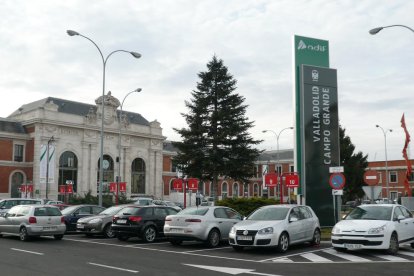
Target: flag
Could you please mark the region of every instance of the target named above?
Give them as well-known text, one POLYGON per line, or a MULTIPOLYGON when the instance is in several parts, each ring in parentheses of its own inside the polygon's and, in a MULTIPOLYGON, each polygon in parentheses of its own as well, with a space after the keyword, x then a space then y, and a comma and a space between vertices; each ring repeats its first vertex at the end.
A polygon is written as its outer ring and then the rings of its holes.
POLYGON ((404 112, 401 119, 401 126, 404 130, 405 134, 405 142, 403 150, 402 149, 403 156, 406 162, 407 167, 406 176, 404 181, 404 185, 405 189, 407 192, 408 196, 410 196, 411 198, 412 195, 409 183, 409 177, 411 176, 412 172, 412 168, 411 163, 408 157, 407 151, 408 145, 410 141, 410 136, 406 127, 404 112))

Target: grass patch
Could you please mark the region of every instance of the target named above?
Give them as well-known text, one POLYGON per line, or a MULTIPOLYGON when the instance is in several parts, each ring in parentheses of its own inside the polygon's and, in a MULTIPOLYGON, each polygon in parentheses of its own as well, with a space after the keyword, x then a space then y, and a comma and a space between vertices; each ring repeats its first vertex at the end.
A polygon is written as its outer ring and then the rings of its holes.
POLYGON ((331 232, 332 228, 330 227, 323 227, 325 228, 321 228, 321 239, 324 240, 330 240, 331 238, 331 232))

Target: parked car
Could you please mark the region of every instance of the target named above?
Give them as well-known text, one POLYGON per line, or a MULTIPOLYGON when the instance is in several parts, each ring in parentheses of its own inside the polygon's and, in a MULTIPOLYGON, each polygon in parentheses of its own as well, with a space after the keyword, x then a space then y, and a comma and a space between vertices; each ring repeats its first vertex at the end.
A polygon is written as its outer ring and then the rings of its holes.
POLYGON ((177 214, 177 211, 173 208, 166 206, 149 205, 151 206, 129 206, 119 211, 113 218, 112 228, 117 238, 122 241, 126 241, 131 237, 138 237, 142 239, 146 242, 153 242, 155 239, 164 235, 163 230, 166 216, 177 214))
POLYGON ((164 228, 164 234, 173 245, 179 245, 186 240, 196 240, 204 242, 210 247, 215 247, 219 245, 220 241, 227 241, 230 230, 234 224, 241 221, 243 217, 237 212, 231 208, 220 206, 202 206, 198 207, 192 207, 184 209, 177 214, 166 217, 164 228))
POLYGON ((0 200, 0 216, 4 216, 3 215, 14 206, 20 205, 35 204, 42 204, 42 202, 40 199, 20 198, 6 198, 8 199, 4 199, 0 200))
POLYGON ((117 206, 113 206, 109 208, 104 210, 98 214, 81 218, 77 222, 76 228, 77 232, 80 232, 86 234, 86 236, 92 236, 98 234, 103 234, 107 238, 114 238, 115 235, 112 229, 112 224, 113 216, 123 209, 132 205, 119 205, 117 206))
POLYGON ((70 206, 71 206, 73 205, 65 204, 50 204, 57 207, 61 210, 61 211, 66 208, 70 206))
POLYGON ((311 207, 302 205, 269 205, 257 209, 253 212, 243 221, 238 223, 232 227, 229 236, 229 243, 235 250, 239 251, 246 247, 276 247, 279 252, 283 253, 287 251, 290 245, 295 244, 309 242, 313 245, 320 245, 321 235, 319 220, 315 214, 311 207))
POLYGON ((156 205, 167 206, 171 207, 177 210, 177 212, 181 211, 182 209, 181 207, 177 206, 174 202, 170 201, 160 200, 153 200, 152 203, 156 205))
POLYGON ((26 241, 35 236, 53 236, 56 240, 60 240, 63 238, 66 228, 63 217, 59 209, 56 207, 48 205, 18 205, 13 207, 6 213, 4 217, 0 217, 0 237, 3 235, 14 235, 19 236, 21 241, 26 241))
POLYGON ((63 214, 66 226, 66 232, 71 232, 76 231, 76 227, 78 219, 84 217, 98 214, 104 210, 106 208, 95 205, 73 205, 62 210, 62 214, 63 214))
POLYGON ((130 200, 134 201, 132 203, 140 206, 155 205, 153 204, 153 200, 152 198, 138 197, 137 198, 133 198, 130 200))
POLYGON ((64 204, 64 202, 57 200, 49 200, 49 201, 44 204, 54 205, 59 204, 64 204))
POLYGON ((399 249, 399 245, 404 244, 410 244, 414 249, 414 220, 413 215, 408 209, 401 205, 395 204, 372 204, 368 205, 361 205, 357 207, 333 227, 331 238, 332 246, 338 251, 345 251, 349 249, 383 249, 392 254, 396 254, 399 249))

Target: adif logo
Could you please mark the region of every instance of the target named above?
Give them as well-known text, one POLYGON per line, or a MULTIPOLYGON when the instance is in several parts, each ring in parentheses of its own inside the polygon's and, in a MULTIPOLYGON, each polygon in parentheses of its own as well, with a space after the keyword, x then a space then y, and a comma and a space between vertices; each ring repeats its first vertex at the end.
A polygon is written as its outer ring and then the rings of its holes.
POLYGON ((300 40, 298 46, 298 50, 308 49, 314 51, 325 52, 327 47, 328 46, 323 46, 318 44, 316 45, 307 45, 302 41, 304 40, 300 40))

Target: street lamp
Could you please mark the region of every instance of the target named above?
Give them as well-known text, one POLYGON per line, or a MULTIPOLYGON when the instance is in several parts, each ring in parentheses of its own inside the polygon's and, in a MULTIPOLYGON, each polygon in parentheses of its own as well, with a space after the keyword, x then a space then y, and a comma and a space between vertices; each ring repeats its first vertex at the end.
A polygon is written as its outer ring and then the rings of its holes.
POLYGON ((116 205, 118 205, 118 198, 119 184, 121 180, 121 122, 122 118, 123 106, 125 99, 131 94, 136 92, 137 93, 141 92, 142 90, 143 89, 139 88, 132 91, 125 95, 125 96, 120 106, 120 113, 118 117, 119 126, 118 143, 118 171, 116 192, 116 205))
POLYGON ((47 161, 46 164, 47 164, 46 167, 46 199, 48 199, 49 177, 49 161, 50 163, 49 150, 50 144, 55 141, 54 138, 54 136, 52 136, 48 141, 47 143, 46 156, 47 159, 45 160, 47 161))
POLYGON ((75 31, 71 30, 67 30, 67 34, 70 36, 80 36, 90 41, 97 49, 102 59, 103 65, 103 83, 102 88, 103 86, 102 93, 102 117, 101 124, 100 151, 100 161, 99 184, 99 206, 102 206, 102 199, 103 177, 103 152, 104 146, 103 148, 104 140, 104 122, 105 90, 105 80, 106 64, 109 57, 113 54, 117 52, 121 52, 130 53, 134 57, 138 59, 142 55, 136 52, 121 50, 117 50, 113 51, 104 58, 102 52, 96 43, 91 39, 75 31))
POLYGON ((384 130, 381 126, 377 125, 376 126, 376 127, 381 129, 383 133, 384 137, 385 145, 385 161, 386 177, 386 185, 387 197, 389 200, 389 188, 388 173, 388 169, 387 152, 387 141, 386 136, 387 132, 392 132, 392 129, 388 129, 384 130))
POLYGON ((414 31, 412 28, 411 28, 407 26, 403 25, 388 25, 390 26, 379 27, 371 29, 369 32, 371 35, 374 35, 381 31, 381 30, 385 28, 396 27, 403 27, 408 29, 412 31, 413 33, 414 31))
MULTIPOLYGON (((277 141, 277 158, 276 169, 279 174, 278 168, 279 166, 279 138, 281 134, 284 130, 291 129, 293 129, 293 127, 287 127, 283 129, 277 134, 275 131, 271 130, 265 130, 261 131, 264 133, 269 132, 271 132, 276 135, 277 141)), ((283 194, 281 194, 281 197, 283 203, 283 194)), ((282 172, 282 167, 280 172, 281 174, 282 172)), ((280 178, 280 176, 278 179, 278 183, 280 178)))

